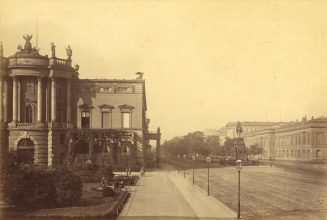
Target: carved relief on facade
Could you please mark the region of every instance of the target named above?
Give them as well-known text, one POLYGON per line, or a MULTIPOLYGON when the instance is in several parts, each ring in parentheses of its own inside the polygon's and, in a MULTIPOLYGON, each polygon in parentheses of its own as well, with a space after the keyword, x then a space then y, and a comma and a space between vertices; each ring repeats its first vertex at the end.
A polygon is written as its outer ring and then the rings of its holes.
POLYGON ((135 87, 133 86, 115 86, 115 93, 134 93, 135 91, 135 87))

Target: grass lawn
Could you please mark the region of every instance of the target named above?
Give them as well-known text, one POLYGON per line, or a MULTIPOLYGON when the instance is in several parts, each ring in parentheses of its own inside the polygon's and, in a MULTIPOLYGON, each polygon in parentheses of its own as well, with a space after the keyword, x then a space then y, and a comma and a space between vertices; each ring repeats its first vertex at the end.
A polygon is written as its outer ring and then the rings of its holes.
MULTIPOLYGON (((245 166, 241 172, 241 216, 248 219, 327 219, 327 175, 319 173, 276 167, 262 166, 245 166)), ((210 169, 210 194, 235 211, 237 211, 237 172, 234 166, 224 168, 214 168, 210 169)), ((199 169, 195 171, 195 183, 205 190, 207 190, 207 169, 199 169)), ((188 179, 192 182, 192 170, 187 170, 186 173, 188 179)))

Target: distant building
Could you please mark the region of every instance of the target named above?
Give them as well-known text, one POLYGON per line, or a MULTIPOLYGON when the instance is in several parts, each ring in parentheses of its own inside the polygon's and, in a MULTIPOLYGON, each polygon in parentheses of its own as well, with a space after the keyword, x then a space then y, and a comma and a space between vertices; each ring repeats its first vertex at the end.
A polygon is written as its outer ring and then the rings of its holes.
MULTIPOLYGON (((305 116, 301 122, 241 122, 243 130, 242 136, 244 139, 245 144, 248 148, 255 145, 263 150, 261 157, 264 159, 291 160, 327 160, 327 117, 320 117, 315 119, 307 120, 305 116)), ((231 122, 224 127, 218 130, 221 140, 225 140, 225 138, 234 138, 235 136, 236 122, 231 122)))
MULTIPOLYGON (((132 158, 133 163, 145 164, 146 148, 150 139, 157 140, 158 162, 160 151, 160 130, 150 134, 148 127, 149 120, 146 115, 147 108, 145 86, 145 81, 142 77, 143 73, 137 73, 138 77, 130 80, 100 79, 79 79, 79 66, 72 67, 72 51, 70 47, 66 48, 67 59, 56 58, 54 43, 51 47, 52 51, 52 57, 40 55, 37 49, 33 48, 30 42, 31 36, 24 34, 25 45, 18 47, 19 51, 7 58, 3 56, 3 49, 1 43, 0 66, 0 139, 1 153, 10 150, 16 150, 20 152, 30 153, 33 162, 42 166, 54 166, 62 164, 67 142, 67 132, 73 130, 78 134, 85 130, 91 131, 89 137, 84 139, 88 143, 94 141, 108 152, 113 146, 118 152, 118 157, 132 158), (123 134, 123 136, 116 136, 112 134, 123 134)), ((88 154, 88 148, 84 153, 88 154)))
POLYGON ((264 149, 262 157, 265 159, 292 160, 327 160, 327 118, 321 116, 320 118, 308 120, 304 120, 301 122, 293 123, 285 125, 281 125, 273 126, 267 129, 251 133, 245 135, 244 139, 247 147, 252 145, 256 145, 264 149))
MULTIPOLYGON (((242 121, 241 123, 243 132, 242 133, 243 136, 249 133, 258 131, 263 130, 275 125, 280 125, 289 124, 286 122, 256 122, 242 121)), ((225 126, 221 128, 217 131, 220 141, 221 144, 223 144, 227 138, 233 139, 234 138, 237 136, 236 132, 237 122, 229 122, 225 126)))

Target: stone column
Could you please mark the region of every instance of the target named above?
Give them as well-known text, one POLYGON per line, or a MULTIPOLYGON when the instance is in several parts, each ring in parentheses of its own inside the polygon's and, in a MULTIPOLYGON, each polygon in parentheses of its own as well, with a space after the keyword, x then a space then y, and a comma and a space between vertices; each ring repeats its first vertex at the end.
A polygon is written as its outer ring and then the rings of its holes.
POLYGON ((67 123, 69 123, 70 125, 71 121, 71 80, 69 79, 67 79, 67 104, 66 102, 67 106, 67 123))
POLYGON ((156 141, 156 158, 157 162, 156 160, 157 164, 157 167, 160 167, 161 161, 161 154, 160 143, 160 139, 159 137, 156 141))
POLYGON ((52 122, 56 122, 56 103, 57 105, 56 100, 56 82, 53 76, 51 79, 51 120, 52 122))
POLYGON ((42 79, 41 77, 37 77, 38 82, 37 95, 37 122, 42 122, 43 120, 42 103, 42 79))
POLYGON ((3 99, 3 93, 4 95, 3 90, 3 79, 4 78, 0 77, 0 123, 4 121, 4 114, 3 99))
POLYGON ((50 98, 50 87, 49 78, 46 78, 46 83, 45 98, 46 105, 44 106, 46 107, 45 114, 45 121, 48 122, 50 121, 50 101, 51 103, 50 98))
POLYGON ((160 147, 161 149, 160 142, 161 136, 160 127, 158 127, 157 132, 156 147, 156 153, 157 167, 160 167, 161 161, 161 151, 160 147))
POLYGON ((17 85, 18 85, 17 78, 15 77, 13 77, 13 122, 17 122, 17 114, 18 110, 17 107, 18 103, 17 102, 18 97, 17 88, 18 90, 17 85))

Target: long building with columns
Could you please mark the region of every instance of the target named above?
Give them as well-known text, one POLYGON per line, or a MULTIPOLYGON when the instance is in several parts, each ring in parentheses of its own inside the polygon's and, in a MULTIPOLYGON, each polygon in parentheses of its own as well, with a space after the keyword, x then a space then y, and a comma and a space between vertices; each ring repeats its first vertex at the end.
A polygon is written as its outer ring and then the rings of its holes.
MULTIPOLYGON (((72 66, 72 51, 70 47, 66 48, 67 58, 63 59, 56 57, 55 46, 52 42, 51 48, 52 52, 51 57, 40 55, 38 49, 32 47, 30 41, 32 36, 24 35, 25 42, 24 46, 19 45, 18 50, 13 56, 3 57, 3 45, 0 46, 0 143, 2 156, 6 151, 14 150, 31 153, 33 162, 42 166, 54 166, 62 164, 67 145, 67 133, 71 130, 77 131, 82 130, 105 131, 109 134, 119 130, 131 135, 133 141, 129 140, 129 145, 125 143, 125 147, 135 147, 135 162, 140 163, 145 163, 148 143, 152 139, 157 141, 157 158, 160 162, 160 130, 151 134, 148 129, 149 120, 146 115, 147 107, 146 102, 145 81, 142 77, 143 73, 139 73, 137 78, 128 80, 100 79, 79 79, 79 65, 72 66)), ((122 146, 123 140, 116 139, 117 145, 122 146)), ((112 142, 107 136, 107 141, 112 142)), ((103 145, 103 141, 97 141, 103 145)), ((124 153, 129 152, 124 149, 124 153)), ((98 136, 95 140, 99 140, 98 136)))
MULTIPOLYGON (((302 121, 284 122, 241 122, 243 130, 242 136, 247 149, 254 145, 262 149, 262 154, 258 156, 264 159, 302 161, 316 161, 327 160, 327 118, 323 116, 316 118, 312 117, 309 121, 305 116, 302 121)), ((217 131, 218 134, 223 144, 226 138, 233 139, 236 135, 236 122, 231 122, 217 131)))

